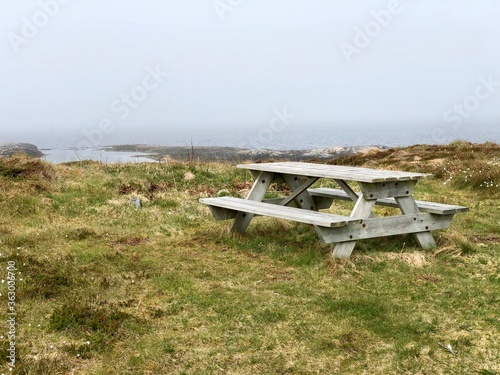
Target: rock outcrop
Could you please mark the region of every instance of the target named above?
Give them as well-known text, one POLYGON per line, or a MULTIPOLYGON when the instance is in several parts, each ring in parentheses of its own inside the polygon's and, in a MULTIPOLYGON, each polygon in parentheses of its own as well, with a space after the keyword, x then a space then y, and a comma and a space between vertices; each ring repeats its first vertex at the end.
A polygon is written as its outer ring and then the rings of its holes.
POLYGON ((34 145, 27 143, 0 143, 0 157, 8 157, 12 156, 16 154, 25 154, 31 157, 41 157, 45 155, 34 145))
POLYGON ((152 146, 143 145, 117 145, 107 147, 103 150, 130 152, 140 152, 148 154, 148 158, 159 160, 166 158, 170 158, 182 160, 190 157, 196 160, 210 161, 227 160, 236 162, 261 160, 265 161, 269 160, 280 161, 288 160, 299 161, 308 161, 312 159, 323 161, 334 159, 339 157, 379 150, 384 150, 388 148, 384 146, 360 146, 334 147, 320 148, 312 150, 284 150, 262 149, 244 149, 232 147, 207 147, 201 146, 190 149, 186 147, 152 146))

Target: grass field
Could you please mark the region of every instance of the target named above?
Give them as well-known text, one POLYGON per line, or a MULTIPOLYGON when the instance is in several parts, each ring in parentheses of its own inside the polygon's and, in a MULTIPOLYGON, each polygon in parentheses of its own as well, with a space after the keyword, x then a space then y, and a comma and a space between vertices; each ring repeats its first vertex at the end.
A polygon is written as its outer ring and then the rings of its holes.
MULTIPOLYGON (((333 260, 330 245, 322 245, 311 226, 266 218, 255 218, 245 235, 229 234, 230 223, 215 221, 207 208, 197 201, 201 197, 222 195, 245 196, 251 184, 250 174, 227 163, 193 163, 169 161, 157 164, 105 164, 86 162, 56 165, 21 157, 0 160, 0 262, 2 319, 0 373, 10 373, 8 366, 8 266, 15 263, 16 355, 14 374, 441 374, 499 374, 499 355, 500 145, 492 143, 478 144, 458 142, 441 146, 416 146, 339 159, 331 163, 434 173, 437 178, 417 183, 416 198, 469 206, 470 213, 456 215, 449 229, 434 233, 439 247, 431 251, 420 250, 411 236, 400 236, 359 242, 350 260, 333 260), (142 200, 142 209, 129 203, 135 196, 142 200)), ((334 205, 335 212, 349 213, 351 206, 345 201, 334 205)), ((271 195, 281 195, 279 185, 271 195)), ((382 215, 390 208, 376 208, 382 215)))

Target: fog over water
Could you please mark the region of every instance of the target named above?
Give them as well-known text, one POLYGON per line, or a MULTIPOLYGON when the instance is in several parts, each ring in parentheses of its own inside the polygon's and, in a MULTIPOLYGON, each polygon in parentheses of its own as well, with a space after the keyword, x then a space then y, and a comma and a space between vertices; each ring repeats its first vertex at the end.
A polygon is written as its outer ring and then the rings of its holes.
POLYGON ((390 1, 367 0, 358 2, 285 0, 264 1, 192 0, 188 2, 151 0, 139 2, 127 0, 87 1, 52 0, 0 3, 0 142, 32 142, 43 148, 96 147, 113 144, 136 143, 184 146, 190 144, 258 148, 301 149, 338 145, 440 143, 460 138, 478 142, 500 140, 500 2, 494 0, 390 1))

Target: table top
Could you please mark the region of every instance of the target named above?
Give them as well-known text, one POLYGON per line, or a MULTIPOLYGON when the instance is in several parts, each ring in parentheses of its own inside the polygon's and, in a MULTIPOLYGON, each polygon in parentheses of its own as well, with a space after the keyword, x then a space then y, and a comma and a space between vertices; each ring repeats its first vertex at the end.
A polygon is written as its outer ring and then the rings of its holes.
POLYGON ((320 164, 300 162, 278 162, 274 163, 241 164, 236 167, 246 169, 257 171, 262 171, 304 176, 311 177, 328 178, 369 183, 373 183, 395 181, 402 181, 415 180, 432 177, 431 174, 416 173, 400 171, 372 169, 368 168, 320 164))

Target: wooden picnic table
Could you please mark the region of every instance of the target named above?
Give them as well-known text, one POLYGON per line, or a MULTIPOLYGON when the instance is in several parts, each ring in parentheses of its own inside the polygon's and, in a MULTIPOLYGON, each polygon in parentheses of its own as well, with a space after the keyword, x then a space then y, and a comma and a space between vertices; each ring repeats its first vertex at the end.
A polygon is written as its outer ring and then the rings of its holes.
POLYGON ((296 221, 313 225, 320 238, 326 243, 335 243, 333 255, 339 258, 349 258, 355 246, 357 240, 412 233, 421 247, 425 249, 436 247, 436 243, 431 233, 432 230, 443 229, 449 226, 455 213, 468 211, 467 207, 413 200, 413 192, 418 179, 429 178, 430 174, 298 162, 279 162, 275 163, 241 164, 236 167, 250 170, 254 178, 254 183, 246 199, 231 197, 221 197, 203 198, 199 201, 208 205, 217 220, 233 219, 232 231, 244 232, 255 215, 260 215, 296 221), (319 211, 330 207, 335 199, 355 201, 353 210, 349 216, 333 214, 319 211), (291 193, 286 198, 264 199, 266 193, 273 182, 285 182, 291 193), (375 205, 400 208, 401 215, 377 217, 372 211, 375 205), (341 189, 321 188, 309 188, 321 178, 333 179, 341 189), (349 183, 357 183, 360 191, 355 191, 349 183))

